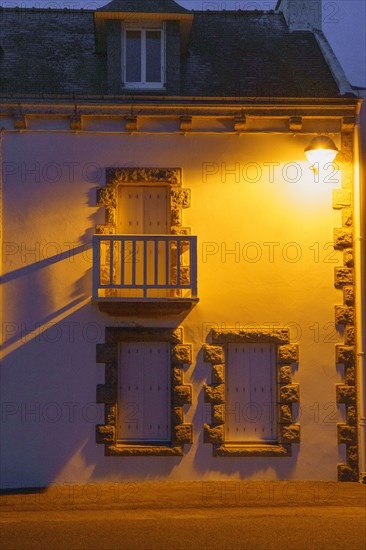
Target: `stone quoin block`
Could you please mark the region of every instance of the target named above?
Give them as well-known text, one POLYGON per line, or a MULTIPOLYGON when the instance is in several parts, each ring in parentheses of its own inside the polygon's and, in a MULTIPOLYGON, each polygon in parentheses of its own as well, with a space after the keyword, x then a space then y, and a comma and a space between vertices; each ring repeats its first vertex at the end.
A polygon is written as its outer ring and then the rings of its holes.
POLYGON ((280 405, 279 413, 280 419, 280 423, 291 423, 292 421, 292 412, 291 405, 280 405))
POLYGON ((225 388, 224 384, 220 384, 218 385, 205 385, 204 388, 204 398, 206 403, 224 403, 225 401, 225 388))
POLYGON ((351 468, 353 467, 346 465, 348 464, 339 464, 338 467, 338 480, 341 481, 348 482, 346 481, 352 482, 350 481, 357 482, 358 480, 358 475, 357 468, 351 468))
POLYGON ((338 443, 341 444, 350 444, 355 445, 357 442, 357 430, 356 426, 350 426, 344 423, 340 423, 337 425, 338 439, 338 443))
POLYGON ((224 404, 214 404, 212 407, 212 420, 213 424, 223 424, 225 421, 225 408, 224 404))
POLYGON ((187 384, 183 385, 179 385, 174 387, 173 390, 173 399, 174 405, 178 405, 191 404, 192 402, 192 386, 187 384))
POLYGON ((351 365, 347 365, 345 369, 344 381, 346 385, 353 386, 355 386, 356 382, 356 370, 355 366, 351 365))
POLYGON ((287 345, 282 345, 278 346, 277 350, 278 354, 278 358, 279 362, 294 363, 298 362, 298 346, 296 345, 289 344, 287 345))
POLYGON ((174 367, 172 370, 172 383, 175 385, 179 385, 183 384, 183 370, 180 368, 174 367))
POLYGON ((354 261, 353 250, 351 249, 344 249, 343 254, 343 261, 345 266, 350 268, 354 266, 354 261))
POLYGON ((355 403, 356 399, 356 388, 353 386, 351 386, 343 384, 337 384, 336 389, 337 403, 355 403))
POLYGON ((347 326, 345 330, 344 339, 344 341, 347 346, 351 346, 355 344, 355 330, 353 326, 347 326))
POLYGON ((345 306, 335 306, 335 316, 336 324, 339 325, 353 325, 354 323, 354 309, 353 307, 345 306))
POLYGON ((350 425, 356 425, 357 423, 357 410, 355 405, 348 405, 346 408, 346 416, 347 424, 350 425))
POLYGON ((342 363, 346 365, 354 365, 355 363, 355 350, 354 346, 338 345, 336 347, 336 362, 338 363, 342 363))
POLYGON ((342 225, 345 227, 351 227, 353 224, 353 216, 352 209, 348 208, 343 208, 342 211, 342 225))
POLYGON ((299 386, 298 384, 291 384, 284 386, 280 387, 280 402, 283 403, 291 403, 298 402, 300 397, 299 386))
POLYGON ((352 247, 353 241, 353 234, 352 230, 344 228, 335 228, 334 231, 334 248, 337 249, 341 249, 349 247, 352 247))
POLYGON ((223 364, 214 364, 212 367, 211 375, 213 384, 220 384, 224 382, 225 370, 225 368, 223 364))
POLYGON ((115 385, 102 384, 98 384, 97 386, 96 399, 96 403, 112 404, 116 403, 117 399, 117 389, 115 385))
POLYGON ((101 444, 106 443, 112 443, 115 439, 115 430, 114 426, 108 425, 97 425, 96 428, 96 442, 101 444))
POLYGON ((350 207, 352 203, 351 192, 352 191, 341 189, 335 189, 337 190, 333 190, 333 209, 341 209, 346 207, 350 207))
POLYGON ((205 424, 204 427, 204 442, 206 443, 217 444, 223 443, 224 439, 224 425, 212 426, 205 424))
POLYGON ((342 286, 346 284, 353 284, 353 270, 345 266, 343 267, 344 266, 340 267, 335 267, 334 275, 335 281, 335 286, 342 286))
POLYGON ((192 364, 192 346, 188 344, 179 344, 181 345, 176 345, 172 347, 171 352, 171 360, 173 364, 192 364))
POLYGON ((204 362, 215 364, 220 364, 224 363, 225 359, 224 352, 223 348, 221 346, 217 346, 205 345, 203 348, 203 354, 204 362))
POLYGON ((193 442, 193 431, 192 424, 182 424, 174 427, 174 432, 173 437, 174 443, 184 444, 188 444, 193 442))
POLYGON ((182 406, 178 407, 173 407, 172 412, 172 421, 173 425, 178 425, 183 424, 184 420, 184 411, 182 406))
POLYGON ((279 370, 279 382, 282 384, 290 384, 292 380, 292 370, 291 366, 285 365, 286 366, 281 366, 279 370))
POLYGON ((352 286, 344 286, 343 289, 343 293, 344 301, 346 305, 352 305, 354 302, 354 287, 352 286))
POLYGON ((114 343, 96 344, 96 363, 109 363, 114 362, 118 360, 118 348, 117 344, 114 343))
POLYGON ((297 424, 293 424, 289 425, 282 425, 281 428, 281 439, 284 444, 297 443, 301 442, 300 441, 300 426, 297 424))

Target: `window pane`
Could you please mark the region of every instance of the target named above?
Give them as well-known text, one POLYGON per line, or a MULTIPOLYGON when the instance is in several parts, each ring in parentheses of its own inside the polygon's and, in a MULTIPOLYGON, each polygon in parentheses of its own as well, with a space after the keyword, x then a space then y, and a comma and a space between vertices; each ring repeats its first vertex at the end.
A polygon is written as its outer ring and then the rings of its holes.
POLYGON ((161 82, 161 31, 146 31, 146 82, 161 82))
POLYGON ((126 82, 141 82, 141 31, 126 31, 126 82))

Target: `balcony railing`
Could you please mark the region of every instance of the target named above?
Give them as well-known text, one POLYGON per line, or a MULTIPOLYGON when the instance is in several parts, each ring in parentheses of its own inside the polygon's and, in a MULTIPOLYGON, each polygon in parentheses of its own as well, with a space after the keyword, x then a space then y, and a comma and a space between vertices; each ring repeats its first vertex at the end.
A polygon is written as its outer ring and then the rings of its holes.
POLYGON ((197 238, 192 236, 162 235, 94 235, 93 240, 93 298, 99 302, 107 301, 111 302, 134 301, 173 301, 186 300, 197 301, 197 238))

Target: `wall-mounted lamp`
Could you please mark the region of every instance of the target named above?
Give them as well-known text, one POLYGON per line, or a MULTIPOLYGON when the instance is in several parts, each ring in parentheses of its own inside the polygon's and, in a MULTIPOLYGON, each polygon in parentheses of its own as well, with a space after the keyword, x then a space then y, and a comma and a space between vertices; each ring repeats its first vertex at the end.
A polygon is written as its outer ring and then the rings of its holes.
POLYGON ((318 165, 323 165, 327 163, 331 163, 335 158, 339 151, 332 139, 327 136, 317 136, 311 140, 310 144, 304 149, 305 154, 308 160, 312 165, 314 169, 318 165))

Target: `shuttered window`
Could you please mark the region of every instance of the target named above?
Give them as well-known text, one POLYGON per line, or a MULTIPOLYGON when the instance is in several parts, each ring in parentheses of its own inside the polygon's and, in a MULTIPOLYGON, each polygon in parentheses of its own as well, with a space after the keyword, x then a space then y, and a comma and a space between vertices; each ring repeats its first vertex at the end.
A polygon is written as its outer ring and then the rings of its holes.
POLYGON ((119 396, 118 417, 119 439, 132 442, 167 441, 171 440, 170 431, 170 387, 169 368, 170 364, 169 343, 165 342, 122 342, 119 348, 119 396))
POLYGON ((229 343, 227 347, 226 376, 226 397, 225 442, 240 442, 244 443, 270 441, 276 441, 276 409, 275 346, 271 344, 241 344, 229 343))

